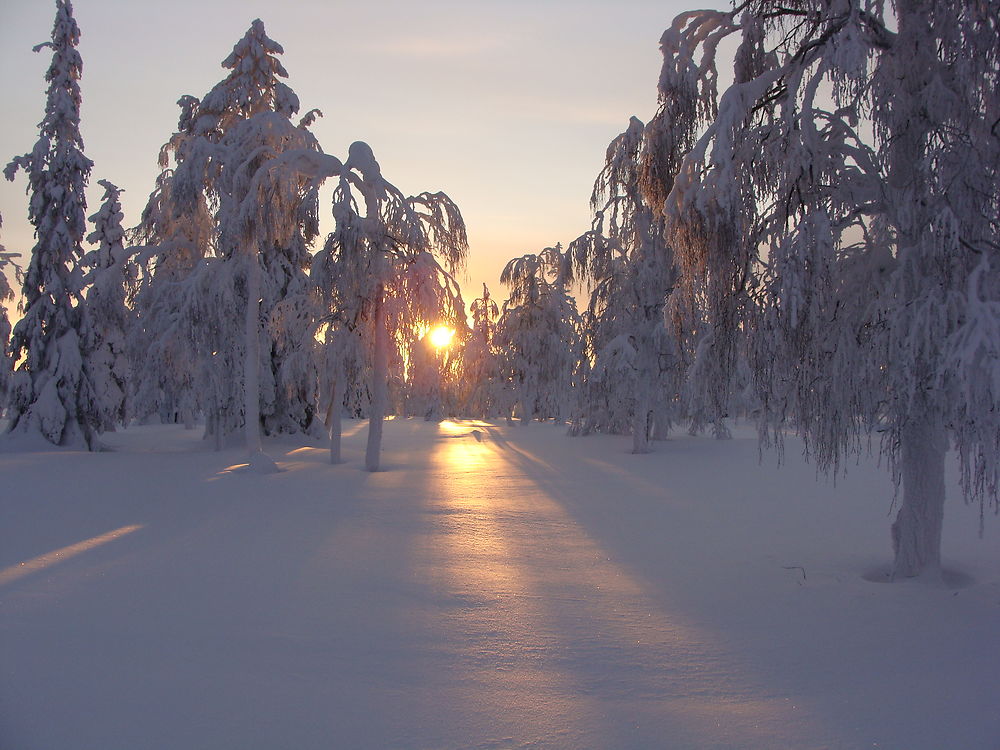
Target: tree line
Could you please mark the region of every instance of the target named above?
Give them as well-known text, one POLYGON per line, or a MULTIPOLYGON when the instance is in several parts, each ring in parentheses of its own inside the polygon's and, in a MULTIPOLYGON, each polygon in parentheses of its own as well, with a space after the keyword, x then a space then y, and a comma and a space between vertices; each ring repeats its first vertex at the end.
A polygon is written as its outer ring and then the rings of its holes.
MULTIPOLYGON (((892 533, 896 576, 939 575, 946 452, 956 452, 966 501, 997 510, 1000 426, 1000 11, 992 3, 860 0, 757 0, 679 15, 662 35, 658 109, 648 124, 633 117, 609 146, 591 198, 593 225, 576 239, 510 260, 500 277, 510 296, 499 306, 486 288, 467 310, 456 277, 469 250, 459 207, 442 192, 406 196, 386 179, 370 147, 357 141, 343 160, 323 152, 310 129, 318 110, 303 115, 279 59, 282 49, 256 20, 222 64, 229 74, 202 98, 183 96, 178 127, 160 152, 161 172, 137 227, 124 230, 118 188, 109 181, 88 235, 83 192, 92 169, 79 136, 79 33, 68 0, 57 0, 45 116, 35 148, 7 165, 6 176, 24 171, 37 241, 21 281, 24 314, 13 327, 0 317, 9 432, 40 434, 54 444, 100 447, 99 434, 134 420, 202 421, 216 446, 242 430, 253 466, 270 471, 261 434, 329 434, 331 459, 339 462, 342 415, 370 419, 366 468, 378 469, 382 419, 388 414, 558 420, 575 433, 629 434, 638 454, 679 424, 726 439, 734 415, 754 420, 764 445, 781 450, 786 433, 797 433, 819 469, 836 475, 851 457, 878 449, 900 490, 892 533), (332 183, 333 231, 319 242, 319 188, 332 183), (455 328, 457 345, 437 350, 423 335, 438 323, 455 328), (734 83, 719 92, 719 63, 732 64, 734 83), (578 308, 571 291, 586 284, 588 299, 578 308), (728 38, 736 40, 731 60, 719 54, 728 38)), ((11 282, 0 275, 0 302, 14 298, 11 282)), ((9 253, 0 252, 0 274, 13 268, 9 253)))

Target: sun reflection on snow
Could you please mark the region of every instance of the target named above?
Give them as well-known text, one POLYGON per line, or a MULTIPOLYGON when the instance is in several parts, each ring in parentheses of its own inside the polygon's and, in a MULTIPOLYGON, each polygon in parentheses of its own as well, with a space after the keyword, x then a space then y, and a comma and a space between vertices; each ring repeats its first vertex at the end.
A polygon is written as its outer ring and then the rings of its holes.
POLYGON ((220 476, 236 472, 242 470, 246 469, 251 465, 245 461, 241 463, 237 463, 226 467, 222 469, 218 472, 217 476, 220 476))
MULTIPOLYGON (((737 667, 739 660, 715 642, 714 635, 664 606, 630 570, 617 562, 569 513, 561 496, 559 471, 485 423, 441 422, 436 446, 432 461, 437 502, 445 520, 428 554, 441 591, 464 606, 452 611, 465 636, 479 643, 485 669, 513 710, 533 718, 534 730, 546 735, 593 723, 592 717, 604 715, 619 701, 621 686, 655 698, 641 718, 644 723, 675 726, 683 736, 729 740, 738 735, 761 743, 782 735, 788 722, 794 722, 807 734, 822 734, 814 712, 791 708, 786 696, 763 689, 737 667)), ((599 723, 592 729, 599 734, 607 728, 599 723)), ((633 721, 620 715, 613 723, 633 721)))
POLYGON ((452 625, 459 628, 464 637, 477 644, 477 661, 482 671, 478 678, 497 692, 496 703, 503 706, 504 717, 518 716, 524 731, 542 736, 559 736, 566 726, 580 725, 596 706, 577 691, 568 676, 543 657, 554 636, 545 617, 545 606, 533 581, 538 571, 521 557, 518 540, 510 533, 510 517, 522 513, 506 494, 510 488, 494 480, 507 472, 506 461, 486 435, 492 435, 486 422, 441 422, 438 434, 447 439, 439 440, 432 458, 437 502, 445 520, 427 552, 437 587, 446 599, 464 605, 451 610, 452 625))
POLYGON ((129 525, 80 542, 60 548, 45 554, 9 567, 0 571, 0 586, 8 584, 23 577, 58 564, 78 555, 143 528, 143 525, 129 525))

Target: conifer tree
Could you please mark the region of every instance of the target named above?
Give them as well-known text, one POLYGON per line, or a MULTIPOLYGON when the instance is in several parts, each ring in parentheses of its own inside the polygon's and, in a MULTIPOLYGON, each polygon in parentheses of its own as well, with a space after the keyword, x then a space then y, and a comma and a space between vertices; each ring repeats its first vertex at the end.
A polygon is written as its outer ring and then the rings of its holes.
POLYGON ((40 136, 31 152, 13 159, 4 171, 10 181, 20 169, 28 176, 29 216, 37 237, 23 282, 24 316, 14 327, 11 349, 15 361, 23 358, 15 376, 9 431, 25 434, 37 434, 56 445, 98 447, 97 435, 101 421, 83 364, 79 302, 82 290, 82 275, 79 265, 85 228, 85 189, 93 163, 83 154, 83 142, 79 130, 81 97, 79 83, 83 63, 76 49, 80 35, 69 0, 58 0, 51 40, 34 49, 51 48, 53 56, 45 77, 48 84, 45 115, 40 125, 40 136))
MULTIPOLYGON (((314 416, 315 391, 310 374, 285 364, 288 357, 298 354, 281 341, 266 335, 271 329, 267 324, 277 306, 285 299, 306 293, 311 258, 308 247, 318 232, 318 205, 316 191, 303 190, 293 179, 281 185, 266 221, 259 225, 257 271, 246 255, 248 248, 239 244, 237 209, 246 196, 251 179, 271 158, 285 151, 320 149, 308 128, 317 113, 309 112, 296 126, 289 118, 299 110, 299 99, 282 80, 288 75, 277 56, 283 53, 281 45, 267 37, 263 24, 258 18, 222 64, 232 72, 208 93, 193 112, 189 129, 188 156, 179 168, 179 180, 204 179, 209 194, 220 205, 216 216, 219 226, 218 253, 229 262, 243 263, 246 289, 259 283, 260 308, 257 312, 257 346, 248 338, 251 349, 259 348, 257 369, 245 368, 251 390, 258 390, 262 427, 269 432, 308 431, 314 416)), ((289 324, 295 319, 286 319, 282 331, 287 337, 289 324)))
POLYGON ((124 243, 123 216, 120 201, 121 189, 104 179, 98 182, 105 190, 100 209, 90 219, 94 224, 94 230, 86 239, 96 247, 83 257, 81 265, 87 271, 83 283, 88 286, 82 317, 82 337, 84 353, 84 369, 91 384, 96 408, 100 415, 100 431, 111 431, 127 422, 126 397, 130 371, 126 346, 126 336, 131 316, 125 305, 127 285, 131 280, 131 266, 124 243))

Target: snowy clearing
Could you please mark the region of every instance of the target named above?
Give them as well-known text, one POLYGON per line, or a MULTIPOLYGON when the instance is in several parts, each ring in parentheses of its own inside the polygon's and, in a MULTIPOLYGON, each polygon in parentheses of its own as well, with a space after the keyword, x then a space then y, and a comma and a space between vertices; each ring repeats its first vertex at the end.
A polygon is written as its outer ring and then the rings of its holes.
POLYGON ((0 746, 13 750, 235 748, 772 748, 995 749, 1000 741, 1000 719, 994 699, 1000 686, 1000 555, 992 525, 979 539, 977 511, 963 506, 951 481, 943 548, 949 579, 944 587, 911 582, 882 585, 866 580, 889 562, 889 480, 874 464, 854 468, 836 487, 815 479, 789 442, 786 466, 776 469, 771 455, 759 464, 756 439, 742 428, 731 441, 681 437, 656 444, 653 456, 630 455, 628 437, 567 438, 557 426, 391 420, 385 424, 384 472, 362 472, 366 423, 345 422, 344 465, 330 466, 326 447, 271 441, 266 447, 283 471, 265 476, 242 470, 243 448, 211 452, 195 432, 172 426, 139 427, 104 436, 114 453, 6 449, 0 456, 0 746))

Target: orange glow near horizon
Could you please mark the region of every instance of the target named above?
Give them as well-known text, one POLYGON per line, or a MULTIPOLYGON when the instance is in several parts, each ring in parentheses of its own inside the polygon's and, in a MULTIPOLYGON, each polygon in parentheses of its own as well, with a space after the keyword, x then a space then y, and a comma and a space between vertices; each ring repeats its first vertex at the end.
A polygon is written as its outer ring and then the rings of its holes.
POLYGON ((455 330, 446 326, 438 326, 429 330, 428 337, 431 343, 435 348, 440 349, 449 346, 452 341, 455 334, 455 330))

